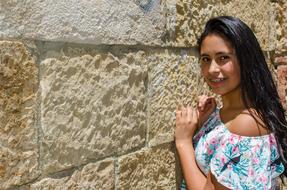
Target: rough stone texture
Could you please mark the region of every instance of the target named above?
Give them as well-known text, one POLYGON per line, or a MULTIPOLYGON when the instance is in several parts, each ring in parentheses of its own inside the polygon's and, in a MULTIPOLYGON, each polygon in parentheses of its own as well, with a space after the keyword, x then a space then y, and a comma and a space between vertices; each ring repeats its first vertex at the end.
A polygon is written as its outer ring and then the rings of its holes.
MULTIPOLYGON (((66 54, 57 58, 45 58, 41 63, 41 80, 40 84, 42 101, 41 106, 41 116, 43 142, 42 143, 43 151, 42 156, 44 168, 44 173, 50 173, 88 162, 88 161, 118 154, 123 154, 140 147, 144 146, 146 133, 146 90, 145 81, 147 78, 147 70, 142 50, 135 53, 128 53, 115 55, 111 53, 90 53, 86 52, 82 49, 68 47, 66 54)), ((63 52, 66 50, 61 50, 58 52, 63 52)))
POLYGON ((4 189, 25 183, 37 177, 38 173, 38 163, 37 159, 38 153, 37 143, 36 116, 37 79, 38 73, 34 58, 31 57, 22 43, 16 42, 0 41, 0 87, 1 91, 0 96, 0 174, 0 189, 4 189))
POLYGON ((118 178, 119 188, 117 189, 131 189, 135 190, 150 189, 176 189, 176 181, 175 164, 174 151, 171 145, 165 145, 160 147, 148 148, 141 151, 128 155, 119 158, 119 180, 118 178))
POLYGON ((278 92, 284 107, 287 112, 287 65, 281 65, 283 66, 278 66, 277 70, 278 88, 278 92))
POLYGON ((77 170, 70 176, 57 179, 50 178, 46 178, 32 185, 31 186, 30 190, 85 190, 83 189, 94 190, 105 189, 110 190, 115 189, 114 162, 113 160, 107 160, 97 163, 92 163, 85 166, 80 170, 77 170))
POLYGON ((243 1, 241 0, 208 0, 204 1, 200 0, 168 0, 168 8, 169 14, 172 19, 168 18, 169 34, 170 40, 170 44, 177 46, 195 46, 197 39, 202 31, 207 20, 214 16, 225 15, 229 15, 238 17, 248 24, 253 30, 258 38, 263 49, 268 50, 272 49, 274 45, 269 37, 271 32, 269 28, 270 28, 270 24, 269 20, 271 19, 269 11, 270 9, 270 4, 269 0, 258 0, 260 1, 248 0, 243 1), (173 6, 172 6, 175 2, 176 4, 177 13, 175 17, 173 6), (171 30, 173 25, 176 25, 175 29, 171 30))
POLYGON ((278 55, 287 55, 287 1, 285 0, 278 0, 277 2, 272 5, 275 6, 276 16, 275 15, 276 31, 276 46, 275 53, 278 55))
POLYGON ((195 52, 182 50, 183 51, 162 51, 149 56, 148 60, 149 64, 149 112, 149 129, 148 133, 149 137, 149 144, 152 146, 165 142, 174 141, 175 113, 177 105, 182 104, 186 105, 189 104, 195 106, 197 96, 204 93, 208 93, 207 87, 200 78, 200 69, 198 61, 195 56, 195 52))
POLYGON ((154 44, 158 45, 163 44, 163 39, 166 33, 165 26, 166 22, 165 20, 164 1, 158 0, 86 0, 82 1, 74 0, 50 1, 52 0, 16 1, 12 1, 0 0, 0 37, 20 37, 58 41, 63 41, 87 43, 100 44, 154 44))

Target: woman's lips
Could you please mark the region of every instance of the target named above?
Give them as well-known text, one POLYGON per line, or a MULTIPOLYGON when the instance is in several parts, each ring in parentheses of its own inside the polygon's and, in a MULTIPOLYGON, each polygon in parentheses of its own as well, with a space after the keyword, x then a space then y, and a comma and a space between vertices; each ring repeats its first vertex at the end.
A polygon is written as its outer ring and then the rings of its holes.
POLYGON ((210 86, 214 87, 218 87, 222 86, 227 78, 218 78, 214 79, 209 79, 209 82, 210 86))

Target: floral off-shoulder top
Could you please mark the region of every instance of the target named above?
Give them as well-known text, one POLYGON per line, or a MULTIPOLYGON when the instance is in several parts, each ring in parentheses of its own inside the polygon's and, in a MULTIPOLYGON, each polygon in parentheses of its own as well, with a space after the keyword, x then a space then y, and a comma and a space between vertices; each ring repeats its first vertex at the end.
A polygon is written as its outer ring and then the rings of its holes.
MULTIPOLYGON (((252 137, 238 135, 230 132, 221 120, 219 112, 221 110, 217 107, 193 138, 193 145, 194 143, 196 161, 201 171, 206 175, 210 172, 216 177, 217 181, 229 189, 242 190, 264 190, 275 189, 276 185, 276 179, 284 170, 284 166, 279 155, 275 138, 273 132, 267 135, 252 137)), ((186 190, 186 185, 184 180, 181 185, 181 190, 186 190)))

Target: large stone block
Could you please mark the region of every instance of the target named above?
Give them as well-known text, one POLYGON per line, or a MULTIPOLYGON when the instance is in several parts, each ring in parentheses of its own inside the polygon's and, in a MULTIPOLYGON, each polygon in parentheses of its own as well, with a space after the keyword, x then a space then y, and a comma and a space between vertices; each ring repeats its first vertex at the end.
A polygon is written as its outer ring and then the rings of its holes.
POLYGON ((189 104, 195 106, 197 100, 197 96, 205 93, 209 94, 208 87, 203 82, 200 75, 200 67, 194 50, 186 51, 188 50, 174 51, 167 50, 165 51, 161 51, 153 54, 148 57, 149 67, 149 126, 148 135, 149 145, 153 146, 161 143, 173 141, 174 139, 175 117, 175 110, 178 105, 185 105, 189 104))
POLYGON ((88 0, 81 1, 75 0, 64 0, 58 1, 54 0, 12 1, 0 0, 0 37, 20 37, 58 41, 63 41, 87 43, 100 44, 141 44, 158 45, 163 44, 163 39, 166 33, 165 24, 165 5, 164 1, 158 0, 88 0))
POLYGON ((38 165, 37 130, 36 125, 37 109, 37 105, 36 101, 37 97, 38 82, 38 70, 34 59, 28 52, 24 45, 19 42, 0 41, 0 87, 1 91, 0 96, 0 189, 6 189, 26 183, 32 180, 38 176, 38 165))
POLYGON ((176 174, 174 150, 171 145, 165 145, 161 146, 152 148, 147 148, 132 154, 120 157, 119 160, 119 170, 118 189, 124 189, 122 190, 131 189, 135 190, 150 189, 176 189, 176 174))
POLYGON ((248 24, 252 28, 256 35, 263 49, 267 50, 274 49, 274 42, 271 38, 272 29, 270 23, 270 4, 269 0, 261 0, 257 1, 249 0, 241 1, 243 0, 204 0, 206 1, 198 0, 168 0, 167 10, 170 12, 168 22, 170 44, 176 46, 195 46, 197 39, 202 31, 207 20, 212 17, 216 16, 225 15, 229 15, 238 17, 248 24), (176 6, 177 14, 174 14, 174 6, 176 6))
POLYGON ((42 138, 42 154, 44 173, 51 173, 82 164, 92 160, 114 155, 127 153, 132 150, 144 146, 146 134, 146 88, 145 81, 147 78, 147 67, 145 61, 143 51, 124 53, 118 52, 115 54, 111 53, 96 52, 92 53, 79 48, 66 47, 58 52, 67 52, 63 55, 58 57, 55 48, 49 55, 53 57, 45 57, 41 63, 40 82, 42 100, 41 105, 42 138))
POLYGON ((285 0, 279 0, 275 3, 273 4, 275 8, 275 12, 276 14, 275 18, 276 28, 276 47, 275 51, 277 55, 287 55, 287 1, 285 0))
POLYGON ((111 190, 115 189, 115 185, 114 160, 106 160, 96 163, 92 163, 85 166, 81 169, 74 171, 72 175, 60 178, 45 178, 36 183, 32 184, 30 190, 84 190, 82 189, 95 190, 104 189, 111 190))

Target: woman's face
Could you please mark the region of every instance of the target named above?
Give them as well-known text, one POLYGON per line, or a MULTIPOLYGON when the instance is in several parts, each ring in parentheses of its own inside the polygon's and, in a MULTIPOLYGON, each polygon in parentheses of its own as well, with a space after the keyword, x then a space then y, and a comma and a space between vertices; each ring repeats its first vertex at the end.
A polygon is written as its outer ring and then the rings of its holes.
POLYGON ((240 69, 238 61, 235 53, 235 49, 232 47, 231 43, 220 36, 216 34, 211 34, 206 36, 202 42, 200 52, 200 57, 201 71, 204 78, 207 83, 211 88, 214 93, 220 95, 224 95, 237 89, 240 89, 240 69))

